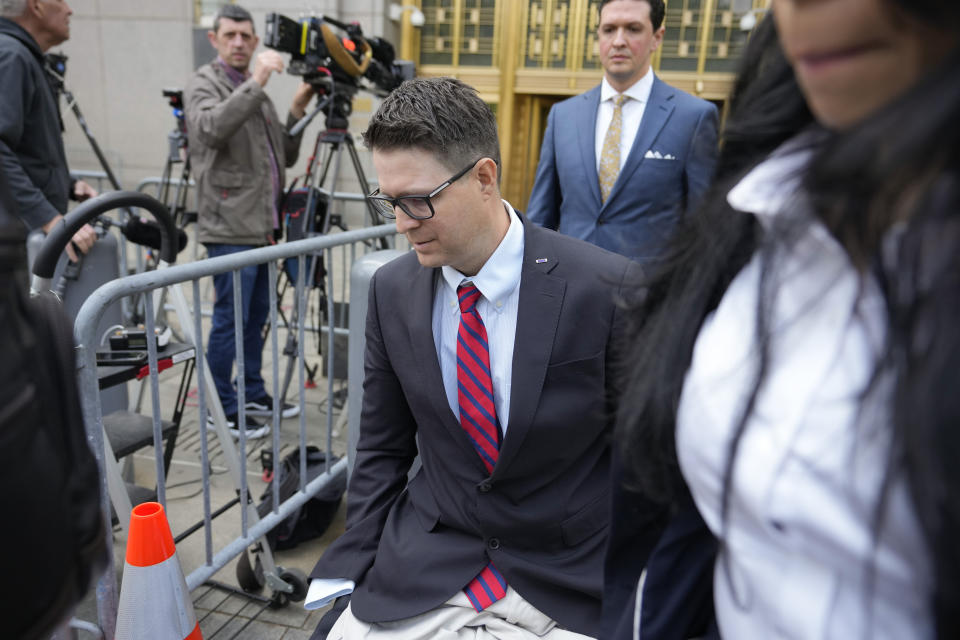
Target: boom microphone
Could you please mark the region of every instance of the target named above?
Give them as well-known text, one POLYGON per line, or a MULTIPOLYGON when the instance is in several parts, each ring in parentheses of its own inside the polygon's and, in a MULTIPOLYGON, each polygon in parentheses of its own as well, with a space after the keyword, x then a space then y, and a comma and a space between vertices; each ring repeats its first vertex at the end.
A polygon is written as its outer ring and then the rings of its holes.
MULTIPOLYGON (((134 243, 159 251, 162 243, 162 237, 159 224, 153 221, 135 216, 131 216, 125 223, 119 223, 103 216, 98 219, 109 226, 114 226, 118 228, 126 239, 134 243)), ((182 252, 187 244, 187 233, 182 229, 177 229, 177 253, 182 252)))

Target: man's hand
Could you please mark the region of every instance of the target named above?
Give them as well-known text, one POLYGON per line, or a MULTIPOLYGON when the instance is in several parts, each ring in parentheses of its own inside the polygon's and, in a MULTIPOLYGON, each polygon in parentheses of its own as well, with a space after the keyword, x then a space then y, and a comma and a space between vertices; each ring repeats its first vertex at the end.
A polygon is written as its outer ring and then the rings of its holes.
POLYGON ((308 105, 315 94, 313 87, 309 84, 305 82, 301 82, 296 92, 290 107, 290 113, 294 118, 298 120, 304 116, 308 105))
MULTIPOLYGON (((76 262, 79 258, 76 251, 77 248, 85 255, 97 240, 97 236, 95 230, 88 224, 77 231, 66 246, 66 251, 71 261, 76 262)), ((58 214, 41 228, 45 233, 49 233, 64 217, 58 214)), ((88 190, 94 191, 87 185, 88 190)))
POLYGON ((261 87, 265 86, 272 72, 282 73, 284 69, 284 62, 282 57, 278 52, 271 50, 266 50, 257 55, 252 76, 259 83, 261 87))
POLYGON ((98 192, 89 184, 82 180, 76 180, 74 184, 74 199, 77 201, 82 202, 90 198, 98 196, 98 192))

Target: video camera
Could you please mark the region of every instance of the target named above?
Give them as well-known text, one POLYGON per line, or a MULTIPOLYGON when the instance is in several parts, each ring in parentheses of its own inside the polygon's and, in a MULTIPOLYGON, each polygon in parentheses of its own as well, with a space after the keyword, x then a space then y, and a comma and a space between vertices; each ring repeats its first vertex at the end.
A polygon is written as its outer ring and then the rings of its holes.
POLYGON ((179 149, 186 146, 186 134, 187 136, 184 108, 183 93, 181 89, 165 88, 161 90, 163 97, 167 100, 177 122, 177 133, 171 141, 171 156, 179 157, 179 151, 174 152, 174 149, 179 149))
POLYGON ((176 89, 166 88, 162 90, 162 96, 167 99, 169 105, 175 112, 180 111, 182 112, 183 106, 183 93, 181 89, 176 89))
POLYGON ((410 61, 396 60, 394 47, 386 40, 376 37, 365 37, 358 23, 347 24, 326 16, 303 18, 298 22, 278 13, 268 13, 263 44, 278 51, 292 54, 288 69, 291 74, 302 76, 321 95, 330 95, 333 99, 331 114, 344 120, 350 112, 352 99, 360 87, 383 97, 405 81, 414 77, 414 63, 410 61), (341 29, 346 35, 342 37, 336 35, 330 25, 341 29), (369 84, 361 86, 360 79, 366 80, 369 84))

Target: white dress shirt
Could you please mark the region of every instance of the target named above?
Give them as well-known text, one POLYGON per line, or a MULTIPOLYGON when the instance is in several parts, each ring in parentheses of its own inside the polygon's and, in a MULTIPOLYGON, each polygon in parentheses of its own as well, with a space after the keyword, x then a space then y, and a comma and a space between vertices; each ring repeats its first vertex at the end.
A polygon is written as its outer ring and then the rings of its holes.
MULTIPOLYGON (((886 333, 884 303, 875 281, 856 272, 842 246, 810 214, 800 187, 800 175, 810 159, 812 138, 807 133, 785 144, 744 178, 727 196, 734 209, 754 214, 770 236, 782 238, 774 251, 776 269, 762 263, 758 254, 738 274, 699 333, 678 408, 676 443, 681 469, 707 526, 724 540, 715 568, 714 593, 719 630, 724 638, 879 639, 899 640, 934 637, 929 602, 932 584, 930 559, 902 473, 893 479, 876 541, 873 523, 892 439, 888 404, 860 400, 883 348, 886 333), (770 278, 770 359, 766 375, 740 441, 733 474, 727 529, 722 531, 721 513, 722 483, 731 439, 756 373, 756 311, 761 270, 770 278), (868 577, 871 565, 876 572, 871 590, 868 577), (781 234, 784 225, 793 225, 791 234, 781 234)), ((890 377, 878 379, 872 398, 890 399, 890 377)))
POLYGON ((450 266, 442 267, 435 294, 432 318, 432 328, 447 399, 454 416, 459 417, 456 347, 460 318, 457 289, 462 282, 471 281, 483 295, 475 306, 484 323, 488 338, 490 365, 496 412, 504 436, 508 426, 514 345, 516 330, 520 280, 524 246, 523 225, 510 205, 504 200, 504 206, 510 217, 510 226, 501 243, 476 275, 468 278, 450 266))
MULTIPOLYGON (((622 121, 620 147, 620 169, 624 166, 632 147, 642 119, 653 86, 654 74, 651 67, 643 77, 622 93, 632 98, 624 102, 622 109, 622 121)), ((619 94, 609 83, 605 76, 601 84, 601 93, 596 120, 595 141, 595 159, 598 172, 606 133, 612 119, 614 110, 614 100, 619 94)))
MULTIPOLYGON (((490 365, 496 409, 502 432, 506 434, 508 423, 514 344, 515 340, 524 239, 522 223, 510 204, 503 200, 506 214, 510 216, 510 225, 501 243, 476 275, 469 278, 449 266, 442 267, 435 294, 432 312, 432 328, 446 394, 453 414, 459 419, 459 410, 456 363, 456 347, 460 313, 456 289, 464 281, 471 281, 483 294, 476 307, 485 324, 490 352, 490 365)), ((356 584, 350 579, 313 579, 310 583, 304 606, 308 611, 322 607, 335 598, 352 593, 356 584)))

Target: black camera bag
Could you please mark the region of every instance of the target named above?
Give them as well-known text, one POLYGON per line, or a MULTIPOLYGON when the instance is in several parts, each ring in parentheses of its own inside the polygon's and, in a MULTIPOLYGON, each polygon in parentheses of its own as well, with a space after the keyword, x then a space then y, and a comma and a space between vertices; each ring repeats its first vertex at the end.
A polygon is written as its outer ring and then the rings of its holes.
MULTIPOLYGON (((291 242, 304 239, 315 233, 327 233, 328 227, 329 198, 318 189, 302 187, 297 189, 295 180, 284 196, 280 209, 281 225, 286 229, 286 241, 291 242), (312 213, 307 213, 307 206, 312 192, 313 194, 312 213)), ((317 260, 313 280, 305 284, 312 287, 323 288, 326 274, 321 253, 314 256, 308 256, 305 262, 309 270, 310 260, 317 260)), ((293 283, 297 282, 298 258, 289 258, 284 261, 284 268, 293 283)), ((282 236, 282 231, 278 231, 282 236)))
MULTIPOLYGON (((333 479, 314 497, 294 512, 266 534, 271 549, 282 550, 296 547, 299 543, 319 537, 325 533, 334 519, 346 488, 345 474, 341 474, 333 479)), ((298 491, 300 484, 300 451, 298 447, 282 459, 279 469, 274 468, 274 476, 261 496, 257 509, 259 515, 262 519, 273 510, 273 482, 279 482, 279 496, 281 503, 298 491)), ((306 448, 308 483, 326 471, 326 454, 315 446, 309 444, 306 448)), ((335 456, 331 456, 331 466, 340 459, 335 456)))

